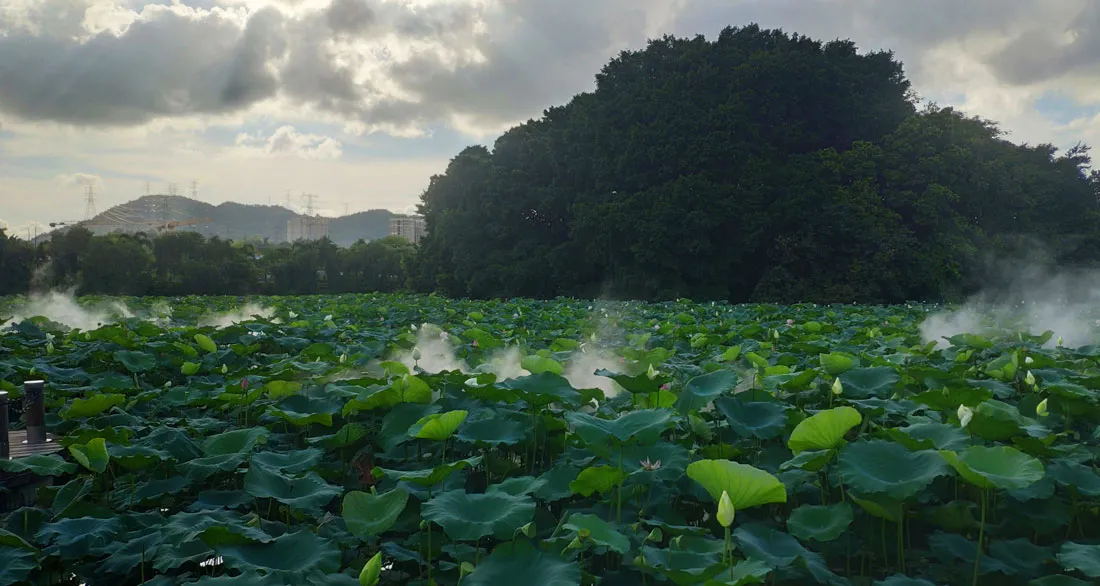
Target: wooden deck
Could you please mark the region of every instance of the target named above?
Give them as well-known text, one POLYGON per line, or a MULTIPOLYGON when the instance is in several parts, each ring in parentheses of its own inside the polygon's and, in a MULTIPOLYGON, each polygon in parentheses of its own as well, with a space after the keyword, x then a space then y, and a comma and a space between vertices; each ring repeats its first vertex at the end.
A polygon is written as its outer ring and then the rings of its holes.
POLYGON ((61 451, 63 447, 57 440, 57 438, 51 435, 47 435, 47 442, 43 444, 31 445, 25 443, 26 437, 25 431, 9 431, 8 435, 10 459, 15 459, 36 454, 49 454, 61 451))

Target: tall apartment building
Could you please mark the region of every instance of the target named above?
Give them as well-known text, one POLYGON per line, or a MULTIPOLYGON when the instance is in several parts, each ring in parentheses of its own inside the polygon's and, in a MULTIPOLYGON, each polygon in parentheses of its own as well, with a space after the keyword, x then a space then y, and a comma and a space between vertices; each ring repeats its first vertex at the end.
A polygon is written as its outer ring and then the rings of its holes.
POLYGON ((420 240, 426 235, 426 223, 424 217, 416 215, 396 215, 389 220, 389 236, 400 236, 406 239, 413 244, 419 244, 420 240))

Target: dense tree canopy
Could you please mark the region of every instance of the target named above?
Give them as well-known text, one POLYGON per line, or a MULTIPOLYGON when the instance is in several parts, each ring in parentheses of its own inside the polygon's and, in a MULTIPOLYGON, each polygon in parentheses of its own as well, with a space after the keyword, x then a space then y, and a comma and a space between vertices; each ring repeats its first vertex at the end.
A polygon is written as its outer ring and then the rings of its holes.
POLYGON ((935 106, 918 111, 900 64, 888 53, 859 54, 851 41, 825 43, 751 26, 726 29, 713 41, 664 37, 640 51, 622 53, 598 74, 596 89, 503 134, 491 148, 470 147, 454 158, 444 174, 433 178, 421 200, 429 231, 419 256, 415 285, 457 296, 597 296, 789 301, 801 300, 883 302, 951 297, 974 285, 980 252, 1006 247, 1019 235, 1064 241, 1075 235, 1076 249, 1061 251, 1066 258, 1095 258, 1097 180, 1088 174, 1087 150, 1081 147, 1061 155, 1048 145, 1018 146, 1004 140, 995 124, 935 106))
POLYGON ((208 239, 194 232, 169 233, 152 238, 144 234, 95 236, 81 227, 55 235, 39 248, 39 256, 27 242, 0 236, 0 294, 25 293, 32 287, 74 289, 81 294, 134 295, 232 295, 265 294, 290 295, 368 291, 395 292, 405 288, 407 269, 417 249, 401 237, 389 237, 369 242, 359 242, 347 248, 339 248, 328 240, 275 245, 264 242, 234 242, 213 238, 208 239))

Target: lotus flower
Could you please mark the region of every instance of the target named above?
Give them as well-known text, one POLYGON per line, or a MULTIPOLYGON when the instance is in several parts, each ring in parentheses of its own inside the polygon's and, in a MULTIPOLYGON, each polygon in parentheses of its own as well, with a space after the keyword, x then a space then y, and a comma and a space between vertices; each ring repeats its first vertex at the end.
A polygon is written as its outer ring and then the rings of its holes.
POLYGON ((835 378, 834 382, 832 385, 832 393, 837 396, 842 395, 843 391, 843 386, 839 378, 835 378))
POLYGON ((960 421, 960 427, 963 428, 967 427, 973 416, 973 412, 970 408, 965 405, 960 405, 957 412, 957 415, 960 421))
POLYGON ((717 518, 718 522, 725 528, 728 528, 734 520, 735 516, 735 509, 726 490, 723 492, 718 505, 717 518))
POLYGON ((1045 417, 1049 415, 1047 405, 1047 399, 1043 399, 1036 407, 1036 414, 1041 417, 1045 417))
POLYGON ((1030 370, 1026 373, 1025 381, 1029 386, 1034 387, 1036 384, 1036 380, 1034 376, 1030 370))

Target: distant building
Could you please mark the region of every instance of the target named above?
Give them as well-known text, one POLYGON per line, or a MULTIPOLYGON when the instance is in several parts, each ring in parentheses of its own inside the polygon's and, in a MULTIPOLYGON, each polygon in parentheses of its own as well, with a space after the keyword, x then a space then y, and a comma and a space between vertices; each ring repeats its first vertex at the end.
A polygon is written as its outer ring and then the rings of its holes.
POLYGON ((299 241, 313 241, 320 240, 329 236, 329 219, 322 217, 295 217, 288 221, 287 230, 287 241, 291 243, 299 241))
POLYGON ((413 244, 419 244, 420 240, 426 235, 426 224, 424 216, 410 215, 396 215, 389 220, 389 236, 400 236, 406 239, 413 244))

